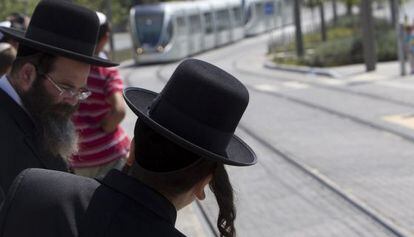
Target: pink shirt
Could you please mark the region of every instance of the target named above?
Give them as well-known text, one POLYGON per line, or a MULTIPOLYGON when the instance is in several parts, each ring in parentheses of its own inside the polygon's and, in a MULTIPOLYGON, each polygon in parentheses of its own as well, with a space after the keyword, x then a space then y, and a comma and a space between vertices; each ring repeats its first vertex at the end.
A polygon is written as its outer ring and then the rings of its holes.
POLYGON ((100 124, 103 119, 110 110, 110 104, 107 103, 106 99, 113 94, 118 92, 122 92, 123 86, 122 80, 117 69, 92 66, 87 83, 87 87, 92 93, 90 97, 80 103, 78 111, 74 115, 73 120, 79 135, 79 152, 73 156, 70 161, 71 167, 75 168, 99 166, 127 156, 129 148, 130 140, 127 135, 120 126, 114 132, 108 133, 104 132, 100 124))

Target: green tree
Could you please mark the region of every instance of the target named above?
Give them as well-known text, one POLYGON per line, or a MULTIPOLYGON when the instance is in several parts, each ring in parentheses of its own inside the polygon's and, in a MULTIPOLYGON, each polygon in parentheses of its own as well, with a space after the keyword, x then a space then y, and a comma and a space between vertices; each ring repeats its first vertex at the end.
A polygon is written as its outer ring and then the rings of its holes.
POLYGON ((341 0, 342 3, 346 5, 346 7, 347 11, 346 11, 349 16, 353 14, 352 9, 355 5, 359 5, 360 4, 360 0, 341 0))
POLYGON ((0 0, 0 21, 4 21, 9 15, 15 12, 22 13, 29 15, 33 12, 34 7, 38 4, 39 0, 0 0))
POLYGON ((319 8, 320 16, 321 34, 322 41, 327 41, 327 34, 325 17, 324 0, 306 0, 305 2, 304 0, 304 5, 312 9, 313 12, 313 8, 317 7, 319 8))

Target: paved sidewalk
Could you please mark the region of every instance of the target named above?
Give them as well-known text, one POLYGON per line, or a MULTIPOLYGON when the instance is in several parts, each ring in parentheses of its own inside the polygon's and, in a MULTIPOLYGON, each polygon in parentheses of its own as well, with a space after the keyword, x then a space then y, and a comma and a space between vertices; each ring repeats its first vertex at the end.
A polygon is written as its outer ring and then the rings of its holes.
POLYGON ((365 64, 357 64, 344 66, 324 68, 320 68, 301 66, 283 65, 275 64, 269 60, 265 60, 263 63, 264 68, 287 71, 296 72, 307 74, 313 74, 321 76, 325 76, 329 78, 348 81, 370 81, 381 80, 394 79, 413 78, 414 76, 410 74, 410 70, 408 63, 405 65, 406 71, 406 76, 401 76, 401 67, 399 61, 381 62, 377 63, 376 70, 371 72, 366 72, 365 64))

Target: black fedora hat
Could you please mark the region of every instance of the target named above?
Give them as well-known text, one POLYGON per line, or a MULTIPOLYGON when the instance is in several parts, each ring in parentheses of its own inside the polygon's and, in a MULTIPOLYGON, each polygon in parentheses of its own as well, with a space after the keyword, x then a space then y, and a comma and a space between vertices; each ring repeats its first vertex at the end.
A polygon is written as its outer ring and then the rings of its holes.
POLYGON ((249 98, 248 92, 244 85, 231 75, 217 67, 203 61, 194 59, 187 59, 179 65, 162 91, 158 94, 154 92, 139 88, 125 88, 124 97, 128 105, 138 117, 138 119, 158 133, 178 145, 205 158, 211 159, 225 164, 237 166, 246 166, 255 164, 257 159, 252 149, 233 133, 236 128, 248 104, 249 98))
POLYGON ((33 13, 30 23, 26 32, 11 28, 0 27, 0 32, 9 37, 17 41, 23 45, 40 51, 73 59, 93 65, 109 67, 119 65, 117 64, 94 56, 94 52, 96 44, 99 27, 99 21, 96 12, 74 4, 68 1, 42 0, 36 7, 33 13))

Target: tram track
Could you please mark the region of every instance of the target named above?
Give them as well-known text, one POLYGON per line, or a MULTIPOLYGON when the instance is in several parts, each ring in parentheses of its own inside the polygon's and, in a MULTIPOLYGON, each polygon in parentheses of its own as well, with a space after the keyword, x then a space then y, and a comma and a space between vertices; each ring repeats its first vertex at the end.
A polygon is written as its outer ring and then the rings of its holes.
MULTIPOLYGON (((294 79, 286 77, 281 76, 277 76, 277 79, 273 76, 261 73, 250 71, 239 67, 236 59, 232 64, 232 68, 239 73, 252 76, 259 77, 269 80, 285 82, 298 82, 310 85, 314 87, 331 91, 339 92, 344 94, 353 95, 366 98, 384 102, 389 103, 394 105, 403 106, 410 108, 414 108, 414 103, 399 100, 387 97, 380 96, 380 95, 357 91, 330 85, 323 84, 318 82, 314 82, 307 80, 294 79)), ((326 79, 329 80, 336 80, 334 79, 326 79)))
MULTIPOLYGON (((261 145, 272 151, 275 154, 282 158, 291 165, 302 172, 315 180, 323 186, 330 190, 369 218, 387 230, 395 236, 400 237, 414 237, 414 236, 411 232, 395 223, 392 219, 384 215, 342 188, 317 170, 303 163, 294 155, 287 152, 281 148, 269 143, 250 128, 241 122, 238 127, 240 130, 244 132, 261 145)), ((281 93, 260 91, 248 85, 245 86, 250 90, 271 95, 280 99, 285 99, 294 103, 298 104, 343 118, 345 118, 362 125, 371 127, 377 130, 388 132, 398 136, 410 142, 414 143, 414 137, 412 137, 370 122, 357 117, 304 101, 281 93)), ((197 207, 205 221, 205 226, 209 228, 209 232, 214 234, 215 237, 219 236, 215 227, 214 220, 211 220, 203 206, 197 201, 197 207)), ((164 84, 169 80, 162 75, 162 70, 166 65, 159 67, 156 71, 156 78, 164 84)))
MULTIPOLYGON (((349 120, 361 125, 374 129, 378 131, 385 132, 392 134, 408 142, 414 144, 414 136, 406 134, 392 128, 384 126, 362 118, 346 113, 336 110, 330 108, 319 104, 310 102, 284 93, 273 91, 264 91, 257 89, 250 85, 245 86, 250 90, 259 93, 286 100, 295 104, 297 104, 335 116, 344 119, 349 120)), ((302 80, 298 80, 282 77, 282 80, 292 82, 298 82, 307 83, 313 86, 324 89, 328 90, 375 100, 409 108, 412 109, 414 108, 414 103, 396 100, 375 95, 367 93, 353 91, 341 88, 325 85, 319 83, 313 82, 303 82, 302 80)), ((272 78, 273 81, 275 78, 271 76, 253 72, 243 69, 237 67, 237 62, 235 59, 232 64, 234 70, 242 74, 247 75, 258 77, 272 78)))
MULTIPOLYGON (((239 127, 247 134, 294 166, 306 173, 337 194, 365 214, 397 236, 404 237, 414 236, 410 231, 396 224, 394 220, 385 216, 353 195, 345 191, 328 178, 314 169, 301 162, 293 156, 286 153, 269 143, 244 125, 240 123, 239 127)), ((358 117, 329 108, 324 106, 278 92, 273 92, 259 90, 249 85, 245 86, 250 90, 259 93, 265 94, 313 109, 344 119, 346 119, 361 125, 369 127, 376 130, 393 134, 411 143, 414 143, 414 137, 397 131, 391 128, 386 127, 358 117)), ((368 93, 354 91, 346 89, 322 84, 315 82, 310 82, 283 77, 277 79, 286 82, 297 82, 306 83, 318 88, 347 94, 375 100, 409 108, 414 108, 414 103, 392 99, 368 93)), ((253 72, 237 67, 237 59, 232 64, 233 69, 242 74, 247 75, 275 80, 275 78, 268 75, 253 72)))

